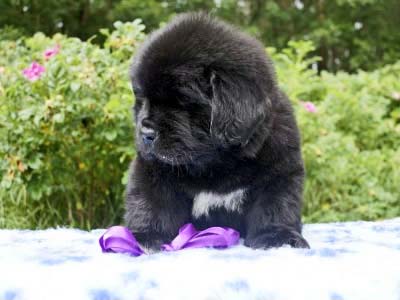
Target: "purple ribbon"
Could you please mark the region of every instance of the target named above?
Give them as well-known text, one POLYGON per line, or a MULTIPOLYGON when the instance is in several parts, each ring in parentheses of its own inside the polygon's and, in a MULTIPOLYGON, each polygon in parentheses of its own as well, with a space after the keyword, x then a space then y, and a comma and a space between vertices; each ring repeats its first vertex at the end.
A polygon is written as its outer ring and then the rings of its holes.
POLYGON ((162 250, 167 251, 174 251, 189 248, 213 247, 216 248, 226 248, 234 245, 238 243, 239 239, 239 232, 231 228, 217 227, 211 227, 205 230, 201 231, 197 231, 194 226, 190 223, 189 223, 182 226, 179 230, 179 234, 170 244, 166 244, 162 245, 162 250))
POLYGON ((122 253, 129 254, 135 256, 140 256, 145 252, 140 248, 139 244, 129 229, 123 226, 112 226, 101 236, 99 240, 100 246, 103 252, 122 253))
MULTIPOLYGON (((175 251, 183 249, 192 248, 210 247, 217 248, 226 248, 235 245, 239 242, 239 232, 231 228, 221 227, 211 227, 202 231, 197 231, 191 223, 189 223, 182 226, 179 230, 179 234, 171 243, 162 245, 160 250, 167 251, 175 251)), ((112 226, 100 237, 99 242, 103 252, 124 253, 136 256, 144 255, 144 251, 140 248, 139 244, 129 229, 123 226, 112 226)))

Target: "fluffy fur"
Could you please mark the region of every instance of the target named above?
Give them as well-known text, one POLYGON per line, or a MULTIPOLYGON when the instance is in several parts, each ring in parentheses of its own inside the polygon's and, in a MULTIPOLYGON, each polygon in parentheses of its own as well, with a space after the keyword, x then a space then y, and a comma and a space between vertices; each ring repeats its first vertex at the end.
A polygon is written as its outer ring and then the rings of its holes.
POLYGON ((177 234, 179 227, 191 221, 199 229, 214 226, 228 226, 239 230, 245 245, 255 248, 270 248, 288 244, 294 247, 309 247, 301 233, 301 210, 304 170, 301 154, 299 133, 289 100, 278 88, 273 67, 261 43, 227 24, 204 14, 183 14, 164 27, 152 33, 135 56, 131 72, 132 85, 136 98, 134 109, 138 156, 132 164, 127 192, 125 222, 140 242, 148 247, 159 248, 160 244, 169 241, 177 234), (194 214, 193 207, 195 198, 202 200, 194 214))

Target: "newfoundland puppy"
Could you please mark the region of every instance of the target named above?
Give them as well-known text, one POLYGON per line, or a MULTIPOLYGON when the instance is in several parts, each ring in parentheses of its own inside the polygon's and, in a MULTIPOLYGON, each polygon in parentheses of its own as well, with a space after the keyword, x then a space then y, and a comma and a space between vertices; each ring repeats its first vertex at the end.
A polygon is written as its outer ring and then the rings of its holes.
POLYGON ((293 247, 310 247, 301 234, 301 214, 304 168, 301 153, 299 133, 289 100, 277 85, 273 66, 260 42, 229 25, 205 14, 191 13, 180 15, 164 27, 152 33, 137 52, 131 70, 131 79, 136 101, 134 107, 136 130, 137 157, 131 166, 127 192, 125 222, 141 244, 152 249, 160 249, 160 245, 173 239, 182 225, 191 221, 198 230, 214 226, 226 226, 239 230, 245 245, 254 248, 278 247, 287 244, 293 247))

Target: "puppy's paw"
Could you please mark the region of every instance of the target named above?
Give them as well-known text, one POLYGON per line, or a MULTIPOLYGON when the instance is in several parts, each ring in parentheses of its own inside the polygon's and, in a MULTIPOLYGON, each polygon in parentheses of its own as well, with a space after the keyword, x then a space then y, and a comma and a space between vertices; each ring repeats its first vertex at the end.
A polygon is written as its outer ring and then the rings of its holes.
POLYGON ((161 251, 161 246, 166 243, 164 238, 159 235, 160 234, 152 233, 134 233, 134 235, 140 246, 146 253, 153 253, 161 251))
POLYGON ((161 246, 165 243, 161 240, 146 240, 148 241, 140 242, 139 243, 140 245, 143 250, 148 254, 156 253, 160 251, 161 251, 161 246))
POLYGON ((244 245, 252 248, 259 249, 265 249, 277 247, 280 247, 284 245, 289 245, 295 248, 310 248, 308 242, 303 238, 301 234, 296 231, 285 228, 275 228, 273 229, 264 231, 257 235, 251 237, 247 237, 244 242, 244 245))

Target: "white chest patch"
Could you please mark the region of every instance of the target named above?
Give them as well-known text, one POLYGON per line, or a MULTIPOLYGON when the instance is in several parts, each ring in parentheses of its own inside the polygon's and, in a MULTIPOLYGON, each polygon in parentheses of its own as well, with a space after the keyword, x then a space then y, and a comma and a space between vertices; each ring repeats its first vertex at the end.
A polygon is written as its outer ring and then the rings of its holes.
POLYGON ((207 192, 202 192, 195 196, 193 203, 192 212, 192 216, 197 218, 203 215, 208 216, 211 209, 220 208, 224 208, 229 211, 241 211, 244 198, 245 190, 240 189, 227 194, 219 194, 207 192))

